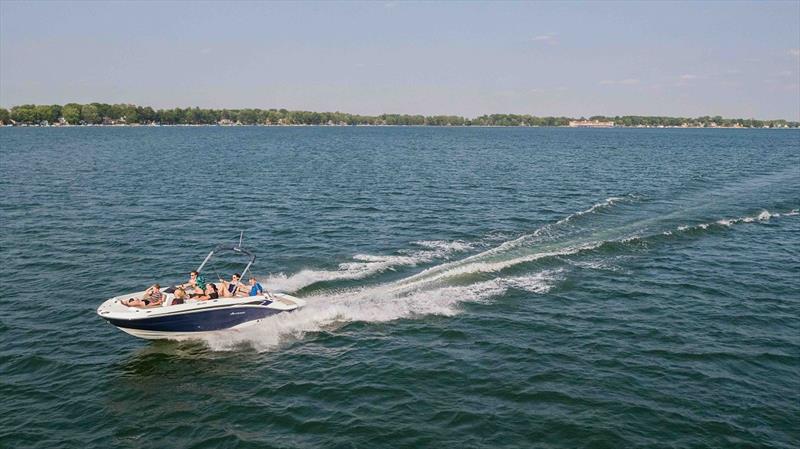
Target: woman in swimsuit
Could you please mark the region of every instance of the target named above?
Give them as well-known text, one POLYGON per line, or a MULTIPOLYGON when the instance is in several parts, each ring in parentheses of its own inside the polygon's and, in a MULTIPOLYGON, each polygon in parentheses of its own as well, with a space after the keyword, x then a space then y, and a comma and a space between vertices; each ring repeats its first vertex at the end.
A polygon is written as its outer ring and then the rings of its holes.
POLYGON ((247 291, 245 287, 240 284, 241 275, 238 273, 233 274, 230 282, 227 282, 221 279, 220 280, 222 284, 222 289, 221 296, 225 297, 242 296, 246 296, 245 294, 247 291))
POLYGON ((205 291, 203 295, 196 297, 197 300, 206 300, 215 299, 219 298, 219 294, 216 285, 211 282, 207 282, 205 291))

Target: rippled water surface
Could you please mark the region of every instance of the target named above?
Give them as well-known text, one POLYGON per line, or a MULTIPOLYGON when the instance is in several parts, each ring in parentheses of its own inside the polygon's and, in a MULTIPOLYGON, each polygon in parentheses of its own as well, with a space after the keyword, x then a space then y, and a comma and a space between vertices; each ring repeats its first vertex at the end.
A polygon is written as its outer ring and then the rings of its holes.
POLYGON ((0 446, 16 448, 450 447, 489 448, 512 447, 799 447, 800 435, 800 132, 768 130, 654 130, 362 128, 76 128, 68 129, 0 129, 0 279, 5 293, 0 301, 0 446), (224 333, 200 342, 149 342, 126 335, 95 316, 95 308, 106 298, 148 286, 182 281, 215 243, 237 241, 239 230, 259 257, 255 271, 269 286, 307 299, 308 307, 238 332, 224 333))

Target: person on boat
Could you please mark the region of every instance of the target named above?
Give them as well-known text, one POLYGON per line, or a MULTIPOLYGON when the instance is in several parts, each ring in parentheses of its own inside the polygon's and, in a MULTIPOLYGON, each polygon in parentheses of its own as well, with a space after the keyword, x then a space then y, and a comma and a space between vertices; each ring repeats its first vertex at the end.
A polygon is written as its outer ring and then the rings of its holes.
POLYGON ((212 282, 207 282, 206 287, 204 294, 196 297, 195 299, 200 300, 208 300, 215 299, 219 298, 219 293, 216 285, 212 282))
POLYGON ((120 302, 124 305, 130 307, 136 307, 141 308, 161 306, 166 296, 160 291, 160 284, 154 284, 146 290, 143 298, 130 298, 127 300, 120 302))
POLYGON ((260 283, 258 283, 255 277, 251 276, 248 281, 250 289, 248 295, 249 297, 261 295, 264 293, 264 290, 260 283))
POLYGON ((202 295, 205 293, 206 285, 205 279, 203 275, 196 271, 192 271, 189 276, 190 277, 188 282, 179 286, 185 288, 190 295, 202 295))
POLYGON ((230 283, 220 278, 220 282, 222 283, 222 297, 230 297, 238 295, 242 295, 247 292, 246 288, 240 284, 241 275, 238 272, 232 275, 230 283))
POLYGON ((177 305, 185 303, 185 302, 188 297, 188 295, 185 289, 181 287, 179 287, 175 289, 174 294, 173 301, 172 299, 171 305, 177 305))

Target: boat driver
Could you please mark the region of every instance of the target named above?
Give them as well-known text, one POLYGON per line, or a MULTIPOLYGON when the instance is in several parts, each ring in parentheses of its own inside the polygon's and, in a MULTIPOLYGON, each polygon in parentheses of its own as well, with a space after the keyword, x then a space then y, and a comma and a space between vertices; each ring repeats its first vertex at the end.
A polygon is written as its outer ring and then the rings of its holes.
POLYGON ((181 287, 185 288, 190 295, 202 295, 205 293, 206 283, 205 279, 203 275, 196 271, 192 271, 189 275, 189 281, 186 283, 181 285, 181 287))

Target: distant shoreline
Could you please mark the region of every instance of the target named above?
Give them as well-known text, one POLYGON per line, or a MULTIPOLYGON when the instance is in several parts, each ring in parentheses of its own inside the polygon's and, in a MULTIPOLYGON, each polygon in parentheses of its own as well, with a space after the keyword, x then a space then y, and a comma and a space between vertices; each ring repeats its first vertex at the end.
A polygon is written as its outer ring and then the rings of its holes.
POLYGON ((761 129, 770 130, 796 130, 800 127, 791 126, 777 127, 717 126, 713 127, 695 126, 629 126, 619 125, 600 127, 587 127, 563 125, 549 126, 507 125, 370 125, 366 124, 344 125, 309 124, 250 124, 230 125, 208 124, 157 124, 153 125, 137 124, 92 124, 68 125, 50 124, 46 125, 36 124, 0 125, 0 128, 149 128, 174 127, 197 128, 201 127, 220 128, 350 128, 354 127, 363 128, 445 128, 458 129, 481 128, 502 128, 506 129, 517 128, 529 129, 544 128, 575 129, 717 129, 724 130, 728 129, 745 130, 761 129))
POLYGON ((523 114, 490 114, 473 118, 451 115, 436 115, 432 116, 401 114, 384 114, 372 116, 335 112, 291 111, 284 109, 213 109, 189 108, 157 109, 129 104, 112 104, 96 103, 84 104, 71 103, 63 105, 18 105, 8 110, 0 107, 0 124, 16 126, 250 126, 426 126, 449 127, 509 127, 644 128, 799 128, 800 122, 779 119, 766 120, 704 116, 694 118, 658 116, 596 116, 579 118, 547 116, 542 117, 523 114))

